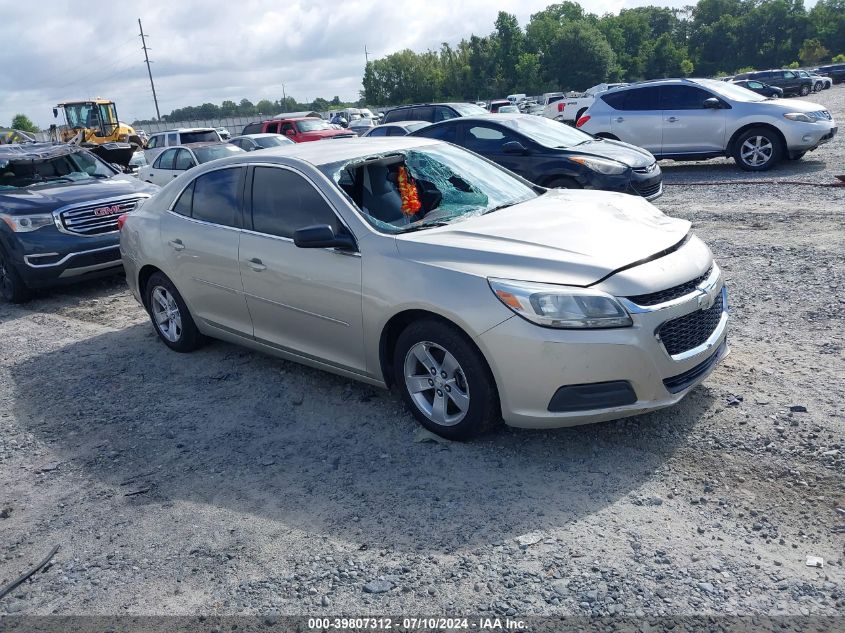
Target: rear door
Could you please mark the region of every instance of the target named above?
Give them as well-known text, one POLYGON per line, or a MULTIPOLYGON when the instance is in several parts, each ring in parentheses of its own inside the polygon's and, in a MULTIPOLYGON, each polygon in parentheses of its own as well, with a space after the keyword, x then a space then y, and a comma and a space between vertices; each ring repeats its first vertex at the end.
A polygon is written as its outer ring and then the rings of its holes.
POLYGON ((348 230, 314 183, 300 172, 279 166, 256 166, 252 171, 251 184, 248 189, 251 193, 250 229, 243 232, 240 249, 240 268, 246 299, 253 320, 255 340, 296 354, 357 372, 365 371, 363 338, 361 257, 359 253, 326 248, 298 248, 291 239, 297 229, 316 224, 329 224, 337 231, 348 230))
POLYGON ((608 93, 605 103, 618 103, 619 105, 611 115, 611 133, 620 140, 639 146, 655 154, 660 154, 662 145, 662 113, 659 103, 659 86, 648 86, 623 91, 618 93, 608 93), (624 95, 624 99, 618 99, 616 95, 624 95))
POLYGON ((717 96, 702 88, 694 85, 665 85, 660 88, 663 130, 661 155, 719 152, 724 151, 726 140, 726 109, 704 108, 704 100, 717 96))
POLYGON ((252 324, 243 291, 238 258, 242 219, 242 195, 245 167, 229 167, 214 170, 198 176, 181 194, 171 210, 160 215, 161 238, 167 253, 166 271, 187 302, 194 317, 217 328, 247 336, 252 336, 252 324))

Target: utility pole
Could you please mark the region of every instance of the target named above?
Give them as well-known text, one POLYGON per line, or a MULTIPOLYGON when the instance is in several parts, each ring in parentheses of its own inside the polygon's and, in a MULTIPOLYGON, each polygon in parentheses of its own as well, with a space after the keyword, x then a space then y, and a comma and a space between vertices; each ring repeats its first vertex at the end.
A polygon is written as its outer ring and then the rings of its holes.
POLYGON ((283 90, 283 106, 286 107, 286 98, 285 85, 283 82, 282 86, 283 90))
POLYGON ((145 43, 145 38, 140 17, 138 20, 140 32, 140 36, 142 40, 142 46, 145 56, 145 60, 147 67, 155 105, 157 120, 161 120, 154 83, 153 80, 150 67, 150 63, 147 52, 148 50, 145 43))
POLYGON ((366 44, 364 45, 365 55, 365 68, 368 63, 368 52, 366 44))

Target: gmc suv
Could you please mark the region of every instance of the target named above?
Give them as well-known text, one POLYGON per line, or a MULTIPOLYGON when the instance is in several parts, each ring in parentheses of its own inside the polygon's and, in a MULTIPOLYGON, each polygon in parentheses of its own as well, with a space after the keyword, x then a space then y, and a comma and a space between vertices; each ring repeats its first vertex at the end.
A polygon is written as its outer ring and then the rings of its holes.
POLYGON ((814 90, 814 80, 808 76, 803 76, 796 70, 779 69, 775 70, 758 71, 745 73, 741 73, 735 76, 733 80, 753 79, 769 85, 781 88, 786 96, 795 95, 806 96, 814 90))
POLYGON ((433 104, 416 104, 396 107, 387 112, 382 123, 390 123, 400 121, 425 121, 433 123, 463 116, 477 116, 489 113, 486 109, 474 104, 466 103, 435 103, 433 104))
POLYGON ((42 144, 0 145, 0 299, 15 303, 26 301, 30 289, 75 281, 94 276, 119 272, 122 266, 119 249, 118 216, 134 210, 159 188, 121 173, 86 150, 77 146, 42 144))
POLYGON ((784 158, 796 160, 834 137, 837 129, 830 112, 820 105, 803 101, 772 100, 730 83, 707 79, 667 79, 643 82, 602 94, 577 122, 577 127, 593 135, 622 141, 648 149, 657 159, 698 160, 724 156, 732 157, 742 169, 752 171, 768 170, 784 158))

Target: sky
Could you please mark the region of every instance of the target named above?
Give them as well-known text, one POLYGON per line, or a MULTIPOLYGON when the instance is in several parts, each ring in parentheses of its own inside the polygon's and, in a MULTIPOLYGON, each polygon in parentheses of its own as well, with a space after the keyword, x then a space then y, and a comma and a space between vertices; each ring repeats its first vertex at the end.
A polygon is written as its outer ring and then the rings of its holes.
MULTIPOLYGON (((52 107, 60 101, 101 96, 115 100, 120 120, 127 122, 155 117, 155 111, 138 31, 138 17, 143 21, 161 115, 179 107, 247 98, 254 103, 263 98, 278 100, 284 92, 302 102, 338 96, 345 101, 358 100, 367 47, 371 60, 405 48, 420 51, 439 48, 442 42, 455 43, 472 34, 489 34, 500 9, 515 14, 524 28, 530 16, 554 0, 378 0, 184 0, 125 2, 78 0, 54 0, 28 3, 17 0, 0 0, 0 15, 5 28, 0 47, 0 126, 9 125, 14 114, 23 113, 43 128, 53 122, 52 107)), ((600 14, 643 5, 684 6, 690 0, 583 0, 579 3, 589 12, 600 14)))

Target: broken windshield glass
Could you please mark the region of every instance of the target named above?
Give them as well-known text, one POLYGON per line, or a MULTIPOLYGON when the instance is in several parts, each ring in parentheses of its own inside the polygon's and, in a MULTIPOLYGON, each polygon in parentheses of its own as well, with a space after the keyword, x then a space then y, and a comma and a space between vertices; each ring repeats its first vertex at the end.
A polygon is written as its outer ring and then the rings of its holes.
POLYGON ((348 162, 325 165, 321 168, 353 202, 367 221, 379 231, 396 233, 442 225, 529 200, 539 195, 531 186, 481 158, 450 145, 435 145, 393 152, 348 162))

